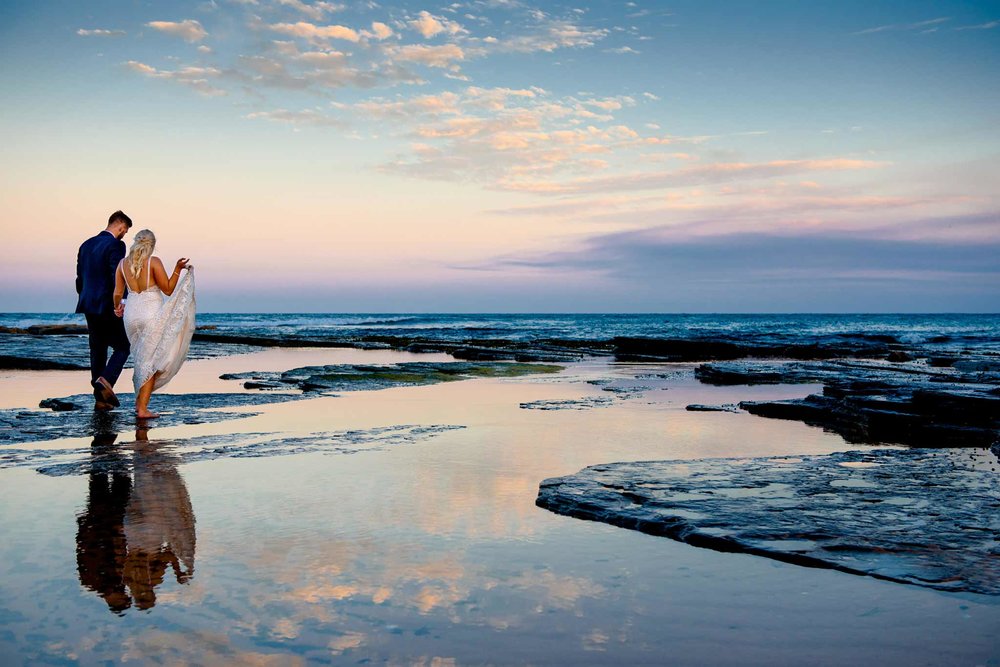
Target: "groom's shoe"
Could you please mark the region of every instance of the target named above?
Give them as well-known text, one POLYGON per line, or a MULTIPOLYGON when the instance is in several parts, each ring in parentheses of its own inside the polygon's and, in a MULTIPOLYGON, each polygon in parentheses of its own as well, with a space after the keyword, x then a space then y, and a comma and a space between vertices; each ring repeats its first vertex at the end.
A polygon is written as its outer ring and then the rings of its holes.
POLYGON ((109 404, 114 407, 120 407, 120 402, 112 389, 103 383, 99 379, 92 382, 94 389, 94 395, 97 402, 109 404))

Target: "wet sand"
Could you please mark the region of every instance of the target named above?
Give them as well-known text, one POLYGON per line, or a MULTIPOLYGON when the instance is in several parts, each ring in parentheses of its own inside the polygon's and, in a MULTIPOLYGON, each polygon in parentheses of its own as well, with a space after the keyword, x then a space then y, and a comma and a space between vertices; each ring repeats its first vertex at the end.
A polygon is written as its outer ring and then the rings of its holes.
MULTIPOLYGON (((534 505, 540 480, 611 461, 828 453, 853 448, 836 435, 798 423, 769 420, 742 413, 686 412, 685 405, 799 397, 818 390, 817 385, 714 387, 693 380, 693 364, 621 364, 593 361, 571 365, 559 375, 475 380, 320 397, 253 408, 256 416, 209 424, 188 424, 96 440, 89 432, 27 446, 47 449, 88 447, 99 463, 89 474, 47 476, 28 466, 0 470, 0 511, 5 537, 0 546, 0 656, 4 664, 127 661, 268 664, 386 662, 392 664, 606 664, 611 662, 689 664, 983 664, 1000 659, 1000 604, 991 596, 952 594, 734 554, 722 554, 614 527, 550 514, 534 505), (264 438, 291 439, 333 432, 371 434, 340 450, 239 458, 239 444, 264 438), (664 374, 646 390, 586 410, 529 410, 520 403, 609 396, 590 381, 641 374, 664 374), (409 440, 380 441, 378 428, 400 426, 464 426, 409 440), (216 436, 235 446, 218 458, 184 462, 196 439, 216 436)), ((168 389, 172 393, 241 391, 239 383, 219 380, 219 374, 323 364, 451 360, 447 356, 341 349, 284 349, 189 362, 168 389)), ((32 407, 42 398, 78 393, 86 386, 86 372, 5 372, 0 378, 0 407, 32 407)), ((127 372, 118 387, 131 386, 127 372)))

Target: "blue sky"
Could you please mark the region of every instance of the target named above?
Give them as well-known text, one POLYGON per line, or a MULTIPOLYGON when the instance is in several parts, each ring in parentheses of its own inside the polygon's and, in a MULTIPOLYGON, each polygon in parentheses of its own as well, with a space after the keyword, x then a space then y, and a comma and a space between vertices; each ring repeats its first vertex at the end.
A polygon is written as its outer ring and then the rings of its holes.
POLYGON ((1000 2, 650 2, 542 3, 513 0, 425 3, 282 0, 217 0, 205 2, 6 2, 0 9, 3 169, 0 259, 5 268, 0 310, 72 310, 72 266, 76 246, 118 207, 157 233, 164 258, 195 257, 202 310, 331 311, 1000 311, 1000 169, 1000 2))

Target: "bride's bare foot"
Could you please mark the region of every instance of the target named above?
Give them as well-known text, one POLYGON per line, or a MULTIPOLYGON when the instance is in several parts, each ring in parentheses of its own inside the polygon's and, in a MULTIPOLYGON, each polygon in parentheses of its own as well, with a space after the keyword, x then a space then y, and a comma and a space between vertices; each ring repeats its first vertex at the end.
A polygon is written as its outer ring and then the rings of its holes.
POLYGON ((160 416, 160 414, 146 410, 144 411, 136 411, 136 419, 151 419, 156 418, 160 416))

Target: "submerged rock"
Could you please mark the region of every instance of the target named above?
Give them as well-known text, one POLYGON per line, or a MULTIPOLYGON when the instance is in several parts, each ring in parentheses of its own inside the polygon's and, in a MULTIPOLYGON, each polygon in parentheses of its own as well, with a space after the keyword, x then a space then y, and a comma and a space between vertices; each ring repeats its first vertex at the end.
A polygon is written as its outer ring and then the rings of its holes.
MULTIPOLYGON (((85 437, 93 430, 96 422, 105 423, 107 428, 115 432, 134 428, 136 424, 134 413, 134 396, 130 394, 118 394, 122 406, 111 412, 93 411, 94 397, 90 394, 80 394, 68 397, 43 400, 40 405, 44 410, 0 410, 0 445, 73 437, 85 437)), ((149 423, 157 428, 186 424, 212 423, 247 417, 255 412, 222 412, 215 408, 240 407, 251 408, 255 406, 304 398, 301 393, 285 394, 225 393, 187 394, 157 394, 151 400, 151 409, 161 413, 160 417, 149 423)), ((0 448, 0 456, 6 451, 0 448)))
POLYGON ((345 364, 303 367, 283 372, 253 372, 234 374, 225 374, 219 377, 225 380, 245 380, 244 387, 250 389, 298 388, 303 391, 352 391, 381 389, 402 386, 416 386, 483 377, 511 377, 544 373, 553 373, 563 370, 563 366, 526 363, 490 362, 410 362, 406 363, 379 365, 345 364))
POLYGON ((1000 595, 1000 486, 995 455, 985 452, 926 450, 866 450, 818 456, 613 463, 588 467, 576 474, 542 481, 536 504, 557 513, 616 525, 719 551, 752 554, 809 567, 827 568, 941 590, 1000 595))
MULTIPOLYGON (((349 454, 364 452, 384 451, 389 448, 419 443, 448 432, 466 428, 460 425, 394 425, 360 429, 320 432, 301 436, 264 432, 208 435, 167 441, 153 440, 161 452, 174 454, 178 463, 187 463, 224 458, 256 458, 304 453, 349 454)), ((84 447, 72 449, 0 449, 0 468, 27 467, 49 476, 63 476, 124 469, 131 457, 133 443, 126 442, 113 447, 84 447)), ((87 435, 92 438, 109 432, 113 443, 115 430, 108 431, 109 423, 98 424, 87 435)))

